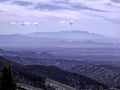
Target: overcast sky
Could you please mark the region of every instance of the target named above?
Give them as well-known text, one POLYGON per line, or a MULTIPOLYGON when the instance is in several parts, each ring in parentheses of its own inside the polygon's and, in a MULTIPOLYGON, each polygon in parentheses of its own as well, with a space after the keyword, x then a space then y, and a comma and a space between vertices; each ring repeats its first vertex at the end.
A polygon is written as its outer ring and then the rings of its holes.
POLYGON ((86 31, 94 33, 102 34, 111 37, 119 37, 120 39, 120 0, 0 0, 0 34, 23 34, 27 33, 44 31, 45 32, 56 31, 54 32, 61 31, 69 31, 73 30, 86 31))

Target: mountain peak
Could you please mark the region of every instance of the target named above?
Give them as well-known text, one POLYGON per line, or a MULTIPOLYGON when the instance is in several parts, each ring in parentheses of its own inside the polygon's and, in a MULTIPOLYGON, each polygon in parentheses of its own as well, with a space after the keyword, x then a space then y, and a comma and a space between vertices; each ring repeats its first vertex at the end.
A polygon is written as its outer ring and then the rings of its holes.
POLYGON ((73 30, 70 30, 72 31, 61 31, 59 32, 66 33, 90 33, 86 31, 81 31, 75 30, 77 31, 73 30))
POLYGON ((40 52, 40 56, 47 57, 51 57, 52 55, 45 51, 41 53, 40 52))
POLYGON ((34 32, 27 35, 35 34, 46 33, 91 33, 87 31, 83 31, 73 30, 65 30, 67 31, 63 31, 53 32, 54 31, 50 32, 34 32))

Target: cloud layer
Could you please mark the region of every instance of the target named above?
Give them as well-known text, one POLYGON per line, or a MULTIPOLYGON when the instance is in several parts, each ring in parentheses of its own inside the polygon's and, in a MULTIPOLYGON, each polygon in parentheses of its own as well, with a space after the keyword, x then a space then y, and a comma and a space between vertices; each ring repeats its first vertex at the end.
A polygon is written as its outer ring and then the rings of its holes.
POLYGON ((119 23, 120 19, 120 1, 118 0, 0 0, 0 11, 1 21, 18 20, 38 20, 38 18, 47 18, 51 17, 63 19, 67 19, 76 20, 74 19, 80 20, 82 18, 101 18, 111 22, 114 21, 119 23))

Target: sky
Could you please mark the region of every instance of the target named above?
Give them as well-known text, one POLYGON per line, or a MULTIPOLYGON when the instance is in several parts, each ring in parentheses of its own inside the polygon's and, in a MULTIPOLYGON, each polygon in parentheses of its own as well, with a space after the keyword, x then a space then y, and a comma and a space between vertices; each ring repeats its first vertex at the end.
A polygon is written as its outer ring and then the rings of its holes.
POLYGON ((75 30, 80 31, 87 31, 93 33, 102 34, 106 36, 111 37, 120 38, 120 0, 0 0, 0 34, 25 34, 35 32, 50 32, 67 31, 71 31, 75 30))

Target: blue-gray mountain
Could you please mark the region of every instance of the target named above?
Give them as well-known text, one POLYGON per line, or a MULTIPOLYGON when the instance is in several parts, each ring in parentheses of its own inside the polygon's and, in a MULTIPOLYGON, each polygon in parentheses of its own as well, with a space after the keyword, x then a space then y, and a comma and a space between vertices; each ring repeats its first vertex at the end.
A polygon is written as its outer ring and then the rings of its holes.
POLYGON ((111 40, 109 38, 99 34, 91 33, 90 33, 86 31, 62 31, 58 32, 37 32, 29 34, 27 35, 33 37, 48 38, 62 40, 70 42, 75 41, 90 41, 93 42, 91 41, 96 42, 103 42, 107 40, 111 40))
POLYGON ((54 47, 52 46, 59 47, 77 47, 84 46, 88 47, 87 46, 91 47, 96 46, 107 46, 115 44, 118 44, 119 43, 117 39, 109 38, 102 35, 91 33, 84 31, 62 31, 60 32, 38 32, 25 35, 14 34, 12 35, 0 35, 0 46, 8 46, 15 47, 13 46, 29 47, 54 47))

